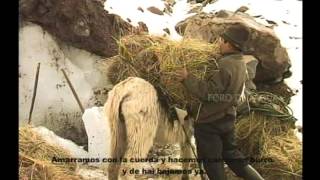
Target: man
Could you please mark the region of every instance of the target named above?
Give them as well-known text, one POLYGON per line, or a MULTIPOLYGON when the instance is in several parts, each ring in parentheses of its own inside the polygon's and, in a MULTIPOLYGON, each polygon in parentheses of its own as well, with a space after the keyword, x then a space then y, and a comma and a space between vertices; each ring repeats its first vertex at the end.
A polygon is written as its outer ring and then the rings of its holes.
POLYGON ((244 90, 244 84, 247 78, 246 67, 242 53, 243 46, 249 38, 249 31, 244 27, 240 25, 234 25, 226 30, 221 36, 220 41, 220 50, 223 57, 218 60, 219 70, 214 76, 210 77, 208 81, 203 81, 188 73, 186 68, 181 69, 176 72, 177 79, 182 82, 187 90, 201 101, 201 105, 196 107, 189 107, 188 112, 196 119, 195 126, 195 136, 198 154, 199 158, 203 160, 204 167, 210 180, 225 180, 224 165, 224 160, 234 173, 238 176, 248 180, 262 180, 263 178, 248 163, 246 159, 240 151, 236 148, 234 131, 235 127, 236 109, 240 96, 244 90))

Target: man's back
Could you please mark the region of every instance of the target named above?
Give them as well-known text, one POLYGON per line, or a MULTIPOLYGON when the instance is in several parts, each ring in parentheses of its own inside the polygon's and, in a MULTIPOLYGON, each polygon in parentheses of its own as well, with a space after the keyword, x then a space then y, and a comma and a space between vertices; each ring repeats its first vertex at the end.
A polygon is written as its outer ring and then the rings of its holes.
POLYGON ((221 58, 218 63, 221 70, 222 68, 229 73, 227 74, 230 75, 229 79, 229 83, 227 87, 225 87, 226 89, 225 93, 234 94, 241 94, 243 87, 243 85, 247 78, 246 69, 246 65, 244 61, 243 60, 243 55, 239 54, 231 54, 233 55, 228 55, 226 56, 221 58))
MULTIPOLYGON (((236 118, 236 111, 241 95, 244 93, 245 83, 247 79, 247 71, 244 57, 241 53, 244 49, 244 44, 249 40, 250 31, 245 27, 238 24, 226 29, 221 35, 218 42, 220 51, 224 56, 218 60, 219 70, 213 75, 204 80, 200 80, 189 74, 185 68, 181 70, 177 71, 177 76, 188 90, 191 93, 198 98, 201 102, 198 107, 193 107, 192 115, 199 121, 194 125, 198 156, 205 159, 223 159, 236 175, 245 179, 255 179, 264 180, 261 176, 248 162, 242 153, 237 148, 235 140, 235 126, 234 122, 236 118), (200 113, 193 113, 199 110, 201 108, 200 113)), ((203 164, 209 178, 219 180, 225 180, 225 175, 224 162, 205 162, 204 160, 203 164)))
MULTIPOLYGON (((191 76, 184 82, 188 90, 191 92, 197 91, 193 94, 196 94, 201 97, 202 102, 202 106, 200 112, 198 120, 200 122, 207 122, 216 120, 221 118, 228 114, 236 116, 236 106, 238 102, 244 88, 244 83, 246 80, 246 66, 242 58, 243 58, 242 54, 239 53, 235 54, 231 54, 223 56, 219 61, 218 59, 219 71, 211 77, 209 77, 208 82, 202 82, 198 80, 191 76)), ((190 107, 190 110, 194 116, 197 113, 198 107, 190 107)))

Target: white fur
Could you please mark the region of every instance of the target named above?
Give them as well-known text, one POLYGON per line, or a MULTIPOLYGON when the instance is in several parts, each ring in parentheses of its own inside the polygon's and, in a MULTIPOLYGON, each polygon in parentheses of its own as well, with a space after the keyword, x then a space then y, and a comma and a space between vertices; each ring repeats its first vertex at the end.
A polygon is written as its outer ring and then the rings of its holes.
MULTIPOLYGON (((130 77, 119 83, 109 92, 107 102, 105 103, 104 110, 106 118, 109 121, 111 129, 111 135, 110 158, 118 158, 122 157, 127 159, 134 158, 146 158, 148 152, 154 143, 180 143, 182 148, 182 156, 191 156, 190 147, 185 145, 187 140, 182 128, 183 125, 188 133, 188 137, 191 137, 191 133, 190 129, 191 125, 188 120, 182 125, 178 120, 173 123, 169 122, 167 112, 163 109, 158 101, 158 98, 156 90, 151 84, 140 78, 134 77, 130 77)), ((134 179, 134 177, 129 175, 122 176, 122 170, 128 170, 133 167, 137 168, 137 163, 132 164, 130 163, 113 163, 109 165, 108 170, 109 179, 115 180, 119 177, 121 179, 134 179)), ((183 168, 189 165, 185 164, 183 168)))

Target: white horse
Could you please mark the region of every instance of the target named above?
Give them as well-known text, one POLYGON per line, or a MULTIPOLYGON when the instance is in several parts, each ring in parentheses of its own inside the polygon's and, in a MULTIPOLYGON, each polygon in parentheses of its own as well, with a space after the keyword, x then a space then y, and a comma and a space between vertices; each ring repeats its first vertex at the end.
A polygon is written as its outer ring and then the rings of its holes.
MULTIPOLYGON (((191 148, 187 143, 192 134, 191 131, 192 125, 190 119, 186 120, 175 121, 176 123, 170 122, 168 118, 168 112, 160 105, 156 89, 148 82, 140 78, 134 77, 130 77, 125 80, 115 85, 108 95, 108 98, 104 107, 104 112, 107 120, 109 121, 111 133, 111 139, 110 154, 111 158, 121 158, 129 160, 131 158, 146 158, 149 151, 155 142, 160 144, 179 143, 181 147, 181 158, 192 158, 191 148), (184 132, 183 127, 184 127, 187 133, 187 137, 184 132)), ((108 172, 109 180, 124 179, 134 179, 134 175, 123 175, 122 171, 133 168, 137 169, 137 163, 123 163, 111 163, 108 167, 108 172)), ((183 163, 183 169, 187 169, 189 167, 189 163, 183 163)), ((186 174, 182 178, 188 178, 186 174)))

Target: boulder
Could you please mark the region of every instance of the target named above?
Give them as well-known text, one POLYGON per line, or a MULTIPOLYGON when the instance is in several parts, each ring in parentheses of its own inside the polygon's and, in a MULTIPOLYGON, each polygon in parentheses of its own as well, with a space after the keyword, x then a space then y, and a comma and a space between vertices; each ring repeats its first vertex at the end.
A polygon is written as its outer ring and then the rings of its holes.
MULTIPOLYGON (((245 53, 253 55, 259 60, 255 81, 256 82, 278 81, 284 79, 284 74, 288 73, 291 63, 286 50, 281 44, 273 29, 267 27, 255 21, 255 19, 247 14, 240 12, 234 12, 222 10, 215 13, 205 13, 203 12, 190 17, 178 23, 175 27, 176 31, 185 38, 195 38, 212 43, 223 33, 226 28, 236 24, 242 25, 248 28, 250 32, 250 37, 245 46, 245 53)), ((288 76, 285 76, 286 79, 288 76)))
POLYGON ((159 15, 164 15, 164 13, 159 9, 156 7, 153 6, 149 7, 146 9, 152 13, 159 15))
POLYGON ((188 14, 193 13, 200 13, 202 11, 203 7, 202 5, 196 4, 192 9, 188 11, 188 14))
POLYGON ((139 7, 136 9, 142 12, 144 12, 144 10, 140 7, 139 7))
POLYGON ((165 4, 167 4, 172 7, 176 4, 175 0, 165 0, 165 4))
POLYGON ((171 5, 167 3, 163 4, 165 5, 165 7, 163 11, 164 12, 169 15, 173 13, 173 10, 171 6, 169 6, 171 5))
POLYGON ((164 28, 163 31, 170 35, 170 31, 169 28, 164 28))
POLYGON ((207 4, 211 4, 216 2, 218 0, 187 0, 187 3, 193 4, 196 3, 201 3, 203 6, 204 8, 207 4))
POLYGON ((149 31, 147 26, 144 22, 140 21, 138 23, 138 30, 139 32, 143 32, 148 33, 149 31))
POLYGON ((48 0, 44 1, 40 0, 21 0, 19 3, 19 9, 20 19, 23 21, 29 21, 42 26, 46 31, 72 46, 83 49, 101 56, 110 57, 116 55, 118 49, 116 41, 114 38, 129 34, 135 30, 135 28, 123 20, 118 15, 110 14, 104 9, 104 1, 100 0, 48 0))
POLYGON ((248 10, 250 9, 246 6, 242 6, 238 8, 235 12, 235 13, 238 12, 242 12, 243 13, 247 11, 248 10))

